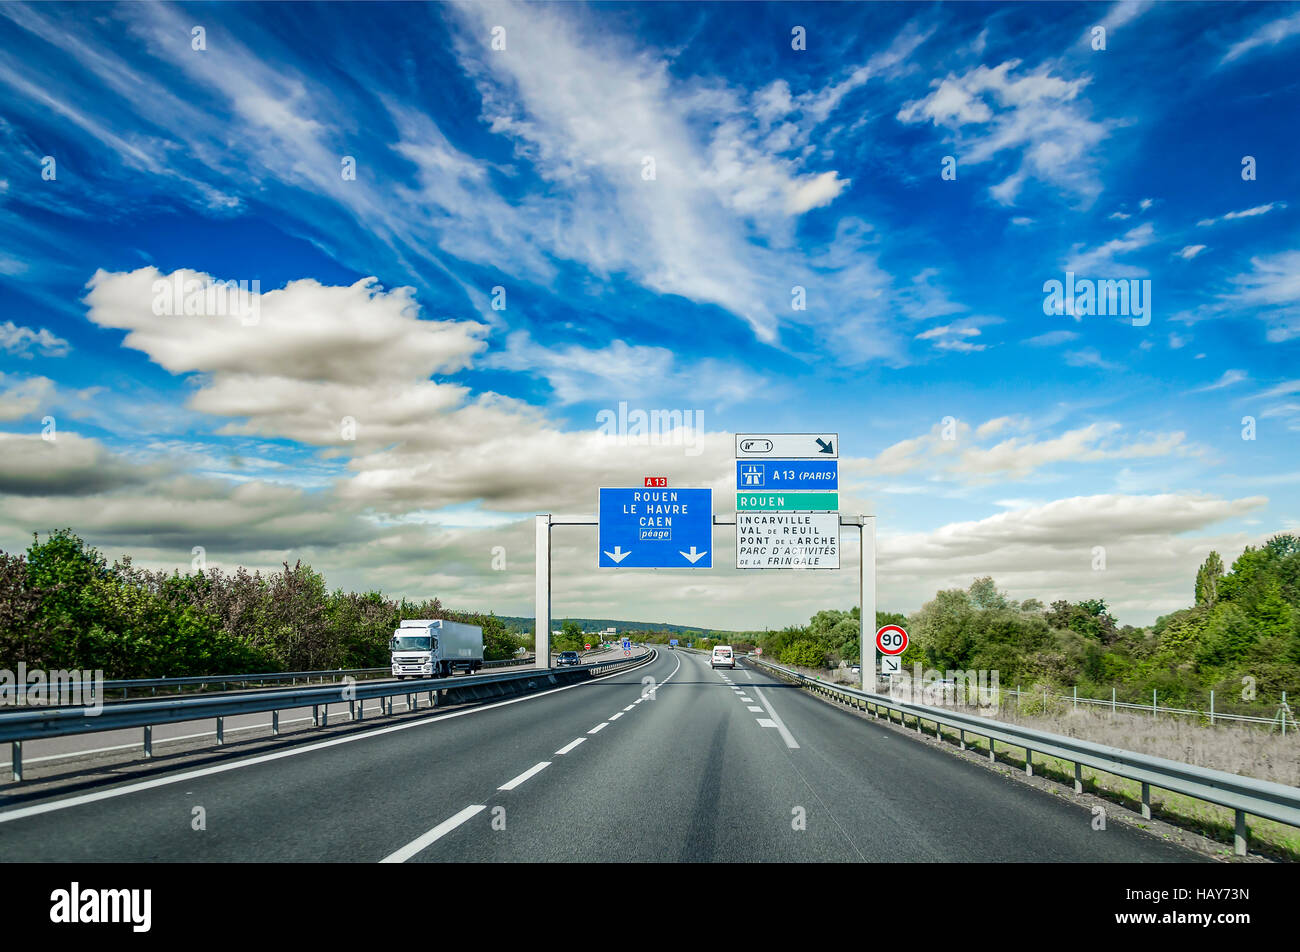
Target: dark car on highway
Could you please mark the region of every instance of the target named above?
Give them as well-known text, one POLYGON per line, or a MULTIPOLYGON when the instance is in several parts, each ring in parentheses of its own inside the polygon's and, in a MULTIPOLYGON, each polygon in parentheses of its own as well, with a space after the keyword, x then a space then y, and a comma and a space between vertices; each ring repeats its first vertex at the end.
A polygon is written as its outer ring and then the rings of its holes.
POLYGON ((564 651, 558 655, 556 662, 557 666, 570 665, 578 665, 580 662, 580 655, 575 651, 564 651))

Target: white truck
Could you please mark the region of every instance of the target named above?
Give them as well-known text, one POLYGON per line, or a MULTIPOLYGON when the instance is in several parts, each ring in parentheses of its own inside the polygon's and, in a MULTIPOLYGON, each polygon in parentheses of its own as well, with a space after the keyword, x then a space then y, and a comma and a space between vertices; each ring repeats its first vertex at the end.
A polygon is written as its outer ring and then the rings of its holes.
POLYGON ((442 620, 402 620, 390 643, 392 675, 400 679, 407 677, 450 677, 457 669, 473 672, 483 668, 484 650, 482 629, 477 626, 442 620))

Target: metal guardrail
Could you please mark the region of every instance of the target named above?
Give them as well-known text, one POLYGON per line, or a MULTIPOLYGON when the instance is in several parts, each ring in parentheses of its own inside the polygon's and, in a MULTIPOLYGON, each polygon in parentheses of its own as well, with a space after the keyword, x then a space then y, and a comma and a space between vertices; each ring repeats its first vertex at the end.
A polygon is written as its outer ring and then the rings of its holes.
POLYGON ((942 726, 958 729, 962 750, 968 733, 989 739, 989 759, 994 760, 997 741, 1026 750, 1025 772, 1032 776, 1034 752, 1074 763, 1074 791, 1081 794, 1083 765, 1141 783, 1141 811, 1143 818, 1151 818, 1150 787, 1154 786, 1233 809, 1235 816, 1234 852, 1245 856, 1248 847, 1247 814, 1300 828, 1300 788, 1219 771, 997 721, 981 715, 899 700, 890 697, 821 681, 785 667, 750 656, 749 661, 809 687, 813 691, 879 716, 882 710, 891 721, 893 713, 898 711, 901 724, 907 714, 915 718, 918 734, 924 720, 935 724, 936 737, 942 726))
POLYGON ((124 701, 103 707, 95 715, 85 706, 39 707, 0 712, 0 741, 12 744, 12 773, 15 783, 22 780, 22 747, 23 741, 133 728, 144 729, 143 746, 145 757, 152 757, 152 728, 157 725, 215 718, 217 743, 224 744, 224 718, 241 714, 272 712, 272 734, 279 735, 279 710, 312 707, 314 726, 328 726, 328 704, 347 702, 350 720, 364 720, 365 700, 387 700, 381 707, 383 716, 393 715, 393 698, 406 695, 409 710, 419 710, 419 696, 427 694, 429 708, 438 707, 438 693, 449 689, 470 690, 482 686, 504 684, 578 672, 595 675, 614 667, 643 663, 654 657, 653 649, 636 656, 616 658, 563 669, 538 669, 482 675, 400 681, 363 682, 317 687, 292 688, 218 696, 192 696, 157 700, 149 698, 124 701))
MULTIPOLYGON (((106 680, 99 682, 78 682, 59 685, 66 690, 76 690, 93 698, 96 688, 108 692, 121 690, 125 699, 128 691, 148 689, 155 693, 160 688, 174 688, 181 694, 186 686, 197 686, 256 683, 262 685, 271 682, 319 680, 323 683, 326 678, 339 679, 362 676, 391 674, 391 666, 352 669, 326 669, 290 672, 271 672, 246 674, 106 680)), ((482 662, 482 668, 494 668, 533 663, 534 656, 482 662)))

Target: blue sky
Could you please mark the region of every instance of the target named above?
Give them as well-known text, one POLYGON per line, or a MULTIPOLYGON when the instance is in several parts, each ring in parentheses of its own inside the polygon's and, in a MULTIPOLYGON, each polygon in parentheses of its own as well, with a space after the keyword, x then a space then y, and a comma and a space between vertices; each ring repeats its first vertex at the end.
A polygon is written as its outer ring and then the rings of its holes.
MULTIPOLYGON (((251 4, 0 5, 0 546, 21 549, 33 532, 69 524, 105 549, 151 565, 189 567, 197 545, 211 564, 272 566, 302 556, 344 587, 370 586, 513 614, 531 609, 532 512, 593 512, 598 486, 638 484, 643 474, 730 490, 732 432, 833 430, 842 434, 843 510, 879 516, 881 607, 911 611, 937 590, 990 573, 1016 597, 1107 597, 1123 621, 1142 624, 1189 601, 1193 570, 1211 547, 1234 559, 1243 546, 1296 526, 1300 412, 1300 171, 1294 118, 1300 111, 1300 4, 251 4), (1044 314, 1044 284, 1070 272, 1084 279, 1150 281, 1151 319, 1044 314), (157 312, 152 282, 178 274, 260 283, 259 320, 157 312), (596 414, 620 404, 697 413, 692 440, 638 446, 599 438, 596 414)), ((726 568, 731 542, 719 531, 714 569, 695 573, 595 572, 594 536, 557 540, 556 611, 742 627, 790 622, 855 599, 852 546, 840 573, 746 575, 726 568)))

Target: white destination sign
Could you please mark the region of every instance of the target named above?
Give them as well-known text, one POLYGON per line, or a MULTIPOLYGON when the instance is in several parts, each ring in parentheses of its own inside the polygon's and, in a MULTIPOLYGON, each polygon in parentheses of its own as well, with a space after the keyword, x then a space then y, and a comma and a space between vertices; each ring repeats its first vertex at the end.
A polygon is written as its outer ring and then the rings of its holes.
POLYGON ((801 434, 782 433, 778 434, 736 434, 736 458, 807 459, 836 459, 839 455, 839 439, 837 433, 807 433, 801 434))
POLYGON ((736 533, 737 569, 839 569, 839 514, 832 513, 738 512, 736 516, 736 533))

